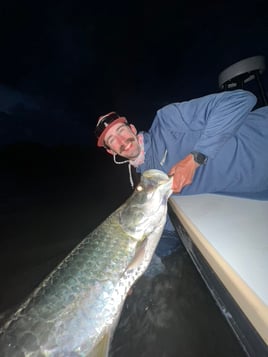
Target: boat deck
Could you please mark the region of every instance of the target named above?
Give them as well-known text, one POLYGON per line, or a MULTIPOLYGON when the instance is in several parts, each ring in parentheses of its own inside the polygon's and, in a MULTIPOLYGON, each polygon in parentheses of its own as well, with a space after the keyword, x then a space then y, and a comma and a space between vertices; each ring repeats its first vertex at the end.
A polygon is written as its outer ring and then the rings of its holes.
POLYGON ((169 209, 171 218, 185 246, 219 306, 236 334, 245 350, 249 356, 268 356, 268 280, 267 276, 268 268, 268 201, 265 201, 213 194, 203 194, 192 196, 172 196, 169 201, 169 209))

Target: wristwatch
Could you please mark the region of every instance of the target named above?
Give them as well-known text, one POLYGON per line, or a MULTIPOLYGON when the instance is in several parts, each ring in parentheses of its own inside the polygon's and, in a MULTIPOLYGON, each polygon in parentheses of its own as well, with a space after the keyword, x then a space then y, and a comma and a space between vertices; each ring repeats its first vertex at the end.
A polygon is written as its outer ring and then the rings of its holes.
POLYGON ((193 155, 194 161, 200 165, 203 165, 207 163, 208 157, 205 155, 201 153, 196 151, 192 151, 191 154, 193 155))

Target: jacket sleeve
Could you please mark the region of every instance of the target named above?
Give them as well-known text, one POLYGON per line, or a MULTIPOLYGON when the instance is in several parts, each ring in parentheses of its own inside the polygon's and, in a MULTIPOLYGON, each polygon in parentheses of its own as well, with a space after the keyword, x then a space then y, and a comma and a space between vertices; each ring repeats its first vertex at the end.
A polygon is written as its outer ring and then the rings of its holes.
POLYGON ((242 90, 235 90, 210 95, 185 102, 172 104, 166 113, 166 120, 171 119, 169 127, 178 127, 174 130, 183 131, 200 132, 199 138, 194 145, 193 150, 198 151, 206 155, 210 158, 214 158, 228 139, 230 139, 237 131, 246 119, 249 113, 256 103, 256 97, 250 92, 242 90))
POLYGON ((243 123, 256 103, 256 97, 251 93, 246 91, 238 90, 233 92, 225 92, 221 95, 215 97, 211 104, 209 102, 205 126, 199 141, 195 144, 194 150, 204 153, 210 158, 214 158, 228 139, 230 139, 237 131, 243 123))

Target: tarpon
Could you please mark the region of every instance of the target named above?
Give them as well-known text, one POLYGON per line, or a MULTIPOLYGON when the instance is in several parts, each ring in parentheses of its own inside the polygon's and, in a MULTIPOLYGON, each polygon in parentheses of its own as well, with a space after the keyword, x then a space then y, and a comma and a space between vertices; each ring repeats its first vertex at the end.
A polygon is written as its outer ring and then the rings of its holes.
POLYGON ((146 270, 150 262, 162 233, 166 219, 167 207, 167 200, 171 193, 172 179, 162 172, 157 170, 147 170, 141 177, 141 181, 127 201, 114 212, 76 247, 39 286, 5 324, 0 330, 0 357, 32 357, 51 356, 55 357, 94 356, 108 356, 109 344, 120 315, 124 302, 130 289, 135 282, 146 270))

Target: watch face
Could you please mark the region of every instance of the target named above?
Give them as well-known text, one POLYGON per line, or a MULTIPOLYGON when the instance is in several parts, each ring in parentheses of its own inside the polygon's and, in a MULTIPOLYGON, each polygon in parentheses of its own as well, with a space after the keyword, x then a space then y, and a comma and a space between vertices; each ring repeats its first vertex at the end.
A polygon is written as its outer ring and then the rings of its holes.
POLYGON ((202 165, 206 163, 207 161, 207 156, 199 152, 192 152, 192 156, 193 155, 195 161, 200 165, 202 165))

